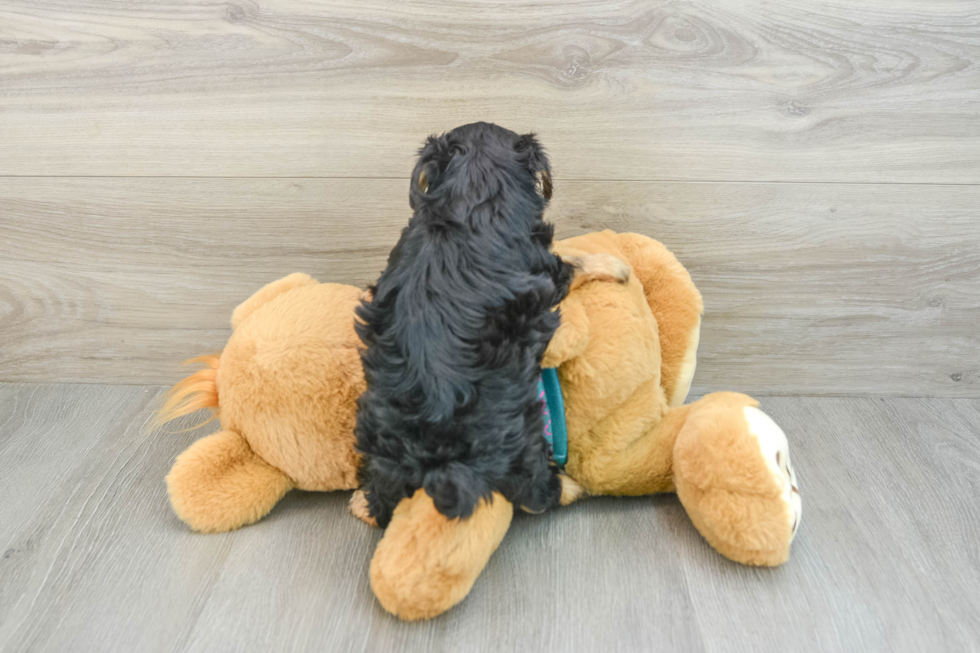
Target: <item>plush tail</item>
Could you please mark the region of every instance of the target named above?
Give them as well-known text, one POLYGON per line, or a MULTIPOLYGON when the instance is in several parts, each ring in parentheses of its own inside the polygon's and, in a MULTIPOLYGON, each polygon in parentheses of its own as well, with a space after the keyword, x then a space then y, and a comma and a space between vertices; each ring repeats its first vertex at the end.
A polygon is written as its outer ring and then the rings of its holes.
POLYGON ((163 404, 152 421, 151 426, 156 428, 176 418, 190 414, 206 407, 214 411, 212 417, 198 426, 204 425, 218 417, 219 399, 216 381, 220 360, 220 354, 204 355, 187 361, 183 364, 202 363, 207 366, 175 384, 167 393, 163 404))

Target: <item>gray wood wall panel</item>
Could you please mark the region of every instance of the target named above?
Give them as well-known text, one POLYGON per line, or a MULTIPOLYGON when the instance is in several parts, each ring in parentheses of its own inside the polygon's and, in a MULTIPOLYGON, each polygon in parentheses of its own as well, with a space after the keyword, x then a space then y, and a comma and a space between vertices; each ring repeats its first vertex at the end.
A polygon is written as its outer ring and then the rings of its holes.
POLYGON ((298 269, 325 279, 365 284, 377 274, 406 217, 405 182, 417 146, 426 134, 479 118, 538 133, 551 152, 558 189, 553 215, 563 236, 606 227, 641 231, 664 240, 686 263, 709 301, 695 390, 739 389, 762 394, 857 394, 976 396, 980 385, 978 254, 980 161, 980 6, 973 0, 771 1, 463 2, 451 7, 430 1, 180 0, 164 3, 9 0, 0 14, 0 381, 169 383, 181 376, 176 361, 222 346, 229 310, 263 283, 298 269))
POLYGON ((174 0, 166 3, 122 3, 103 0, 6 0, 0 8, 0 175, 403 176, 422 136, 480 118, 539 132, 554 154, 558 177, 581 179, 934 182, 980 182, 980 130, 977 126, 977 89, 980 85, 980 8, 974 0, 867 0, 858 4, 836 0, 720 1, 619 0, 612 2, 462 2, 453 6, 431 1, 174 0))
MULTIPOLYGON (((734 389, 761 394, 829 394, 977 396, 980 377, 980 186, 684 183, 558 181, 551 213, 563 237, 603 228, 644 233, 664 241, 688 268, 707 301, 695 392, 734 389)), ((305 271, 323 280, 365 285, 379 273, 409 213, 405 180, 0 178, 0 263, 0 380, 126 383, 170 383, 181 376, 180 360, 221 348, 228 336, 230 311, 264 283, 294 271, 305 271)))

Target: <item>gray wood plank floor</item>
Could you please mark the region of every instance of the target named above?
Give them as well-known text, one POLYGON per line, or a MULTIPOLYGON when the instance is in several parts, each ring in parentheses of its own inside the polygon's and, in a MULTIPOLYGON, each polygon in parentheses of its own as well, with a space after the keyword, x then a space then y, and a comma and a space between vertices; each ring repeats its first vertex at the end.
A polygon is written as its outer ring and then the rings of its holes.
POLYGON ((980 651, 980 399, 764 398, 763 406, 789 433, 804 495, 804 521, 789 564, 774 570, 751 569, 724 560, 702 541, 675 498, 596 499, 538 518, 520 517, 465 603, 438 619, 406 625, 386 615, 374 601, 367 580, 367 562, 380 535, 345 513, 346 494, 293 493, 261 523, 228 535, 192 535, 170 511, 162 480, 175 455, 204 432, 147 432, 145 425, 161 387, 4 384, 0 392, 0 651, 507 651, 831 651, 980 651))

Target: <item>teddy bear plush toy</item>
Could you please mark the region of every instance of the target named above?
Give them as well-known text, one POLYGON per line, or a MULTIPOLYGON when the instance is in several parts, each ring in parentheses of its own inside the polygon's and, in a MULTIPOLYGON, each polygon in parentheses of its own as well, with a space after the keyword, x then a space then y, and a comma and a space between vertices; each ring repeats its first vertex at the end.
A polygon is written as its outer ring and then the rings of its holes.
MULTIPOLYGON (((629 264, 631 273, 628 283, 589 282, 570 293, 561 306, 562 323, 549 346, 542 367, 556 369, 561 402, 547 401, 553 420, 563 418, 567 440, 553 445, 563 456, 566 481, 563 504, 590 495, 642 495, 675 491, 699 532, 722 555, 744 564, 775 566, 786 560, 800 521, 801 503, 784 433, 749 396, 721 391, 684 405, 694 373, 703 301, 685 269, 662 244, 642 235, 604 231, 557 242, 554 250, 562 255, 610 254, 629 264)), ((205 532, 227 531, 261 520, 291 488, 320 491, 355 490, 358 460, 354 446, 355 402, 365 386, 354 328, 354 310, 363 292, 351 286, 317 282, 304 274, 294 274, 263 287, 232 313, 232 336, 220 355, 198 358, 206 367, 174 386, 158 416, 162 422, 204 408, 214 409, 222 427, 180 454, 166 480, 173 509, 192 529, 205 532)), ((481 504, 469 519, 446 520, 422 489, 400 503, 371 561, 370 578, 374 593, 386 610, 408 621, 440 615, 464 598, 508 530, 514 509, 499 493, 481 504)), ((368 521, 362 496, 354 492, 351 511, 368 521)))

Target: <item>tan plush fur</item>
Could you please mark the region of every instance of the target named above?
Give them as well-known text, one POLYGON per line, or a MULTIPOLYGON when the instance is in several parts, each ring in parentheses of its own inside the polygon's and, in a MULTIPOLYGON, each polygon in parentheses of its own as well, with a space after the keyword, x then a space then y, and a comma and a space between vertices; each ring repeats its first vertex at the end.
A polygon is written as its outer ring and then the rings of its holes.
POLYGON ((214 532, 237 528, 262 518, 290 488, 325 491, 356 488, 357 455, 354 450, 354 403, 365 387, 357 350, 358 340, 353 328, 353 311, 362 291, 350 286, 318 283, 307 276, 295 274, 264 287, 234 311, 236 327, 220 357, 201 357, 207 367, 174 386, 159 415, 162 422, 204 406, 216 410, 223 430, 197 443, 176 460, 167 482, 174 511, 195 530, 214 532), (255 491, 244 491, 248 478, 256 482, 255 491))
POLYGON ((235 330, 221 356, 218 380, 221 425, 241 433, 258 456, 289 476, 297 488, 308 490, 353 489, 356 485, 357 457, 353 449, 354 406, 365 385, 357 348, 359 343, 354 330, 353 312, 361 293, 355 287, 333 284, 314 284, 295 287, 254 310, 235 330))
MULTIPOLYGON (((544 365, 558 367, 565 401, 569 446, 563 505, 590 494, 635 495, 676 491, 699 531, 721 554, 745 564, 774 565, 786 560, 799 516, 798 504, 786 503, 791 479, 766 458, 771 452, 749 425, 743 409, 756 403, 742 394, 716 393, 684 406, 694 364, 703 302, 685 269, 663 245, 644 236, 605 231, 558 242, 554 250, 566 257, 606 254, 604 267, 611 269, 610 258, 625 262, 631 273, 627 284, 585 280, 561 305, 562 323, 546 353, 544 365)), ((290 487, 317 490, 353 489, 358 458, 353 448, 355 401, 365 386, 357 351, 353 312, 362 291, 349 286, 317 283, 305 275, 291 275, 260 290, 233 313, 235 330, 219 360, 176 387, 163 417, 182 414, 195 405, 216 408, 223 430, 197 443, 178 458, 167 481, 174 509, 192 528, 204 531, 226 530, 259 520, 290 487)), ((384 608, 404 619, 430 618, 463 599, 506 532, 514 510, 502 496, 480 505, 469 520, 445 520, 422 490, 399 505, 371 564, 371 584, 384 608)), ((350 510, 363 519, 364 507, 355 494, 350 510)))
POLYGON ((166 480, 173 508, 178 516, 196 530, 204 532, 218 532, 231 530, 256 521, 267 514, 292 486, 290 478, 255 455, 240 434, 223 430, 198 441, 179 456, 166 480))
POLYGON ((317 284, 316 280, 303 273, 294 273, 268 284, 255 293, 232 312, 231 325, 233 329, 237 329, 242 322, 256 310, 281 295, 295 288, 317 284))
POLYGON ((443 613, 463 599, 502 540, 511 522, 513 507, 500 495, 495 493, 491 502, 484 501, 463 526, 459 520, 448 520, 437 511, 430 497, 421 489, 410 499, 405 500, 396 508, 394 516, 372 559, 370 574, 372 589, 385 609, 405 620, 427 619, 443 613))
POLYGON ((759 405, 754 399, 739 393, 713 393, 693 404, 691 413, 678 434, 674 448, 674 460, 677 494, 695 525, 710 543, 725 556, 745 564, 773 566, 788 560, 792 532, 787 507, 780 499, 781 487, 775 482, 758 449, 745 435, 747 425, 742 414, 742 407, 759 405))

